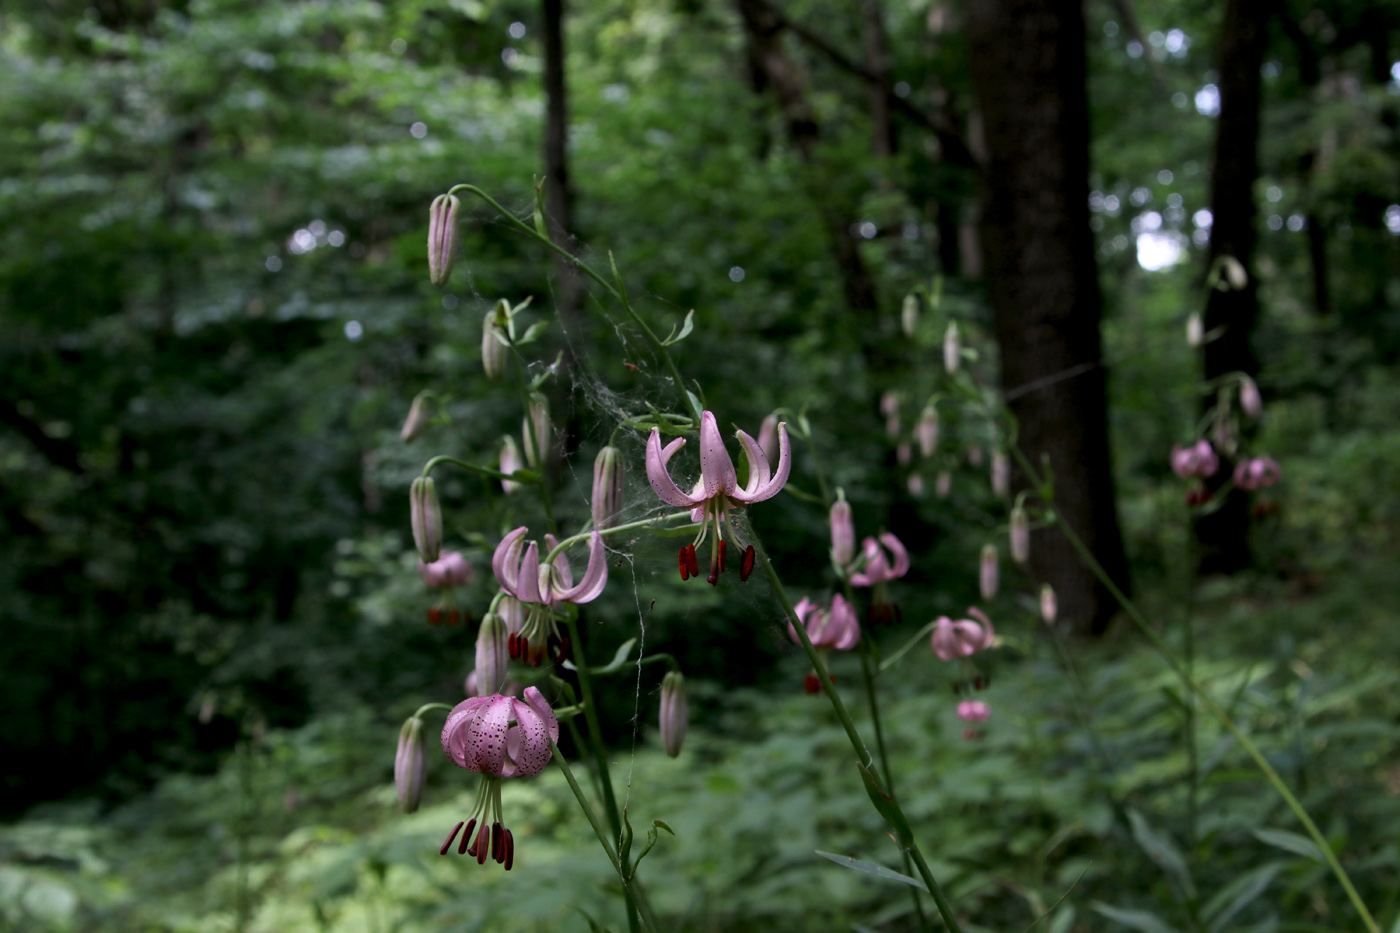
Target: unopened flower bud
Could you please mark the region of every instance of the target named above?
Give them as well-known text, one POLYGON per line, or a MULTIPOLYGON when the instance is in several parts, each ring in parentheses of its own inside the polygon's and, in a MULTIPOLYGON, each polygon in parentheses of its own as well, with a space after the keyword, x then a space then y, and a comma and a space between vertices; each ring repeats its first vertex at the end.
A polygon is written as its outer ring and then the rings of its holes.
POLYGON ((925 483, 921 473, 913 472, 907 478, 907 487, 911 495, 918 497, 922 496, 925 488, 925 483))
POLYGON ((937 476, 935 482, 935 493, 940 498, 946 498, 949 494, 951 490, 952 477, 951 472, 947 470, 943 470, 937 476))
POLYGON ((1039 600, 1040 611, 1042 620, 1048 625, 1053 625, 1057 617, 1057 599, 1055 591, 1050 584, 1043 584, 1040 591, 1039 600))
POLYGON ((760 448, 770 463, 776 460, 778 455, 777 435, 778 417, 774 414, 770 414, 762 420, 757 440, 760 448))
MULTIPOLYGON (((506 474, 512 474, 524 467, 519 449, 513 437, 507 435, 503 440, 499 462, 500 472, 506 474)), ((509 495, 521 489, 521 483, 510 480, 501 480, 503 491, 509 495)))
POLYGON ((484 316, 481 348, 483 368, 488 379, 498 381, 505 376, 509 353, 508 349, 501 339, 504 332, 497 318, 497 313, 494 308, 484 316))
POLYGON ((483 619, 478 632, 475 657, 475 672, 477 676, 477 687, 483 696, 488 696, 499 692, 505 683, 509 665, 508 642, 509 633, 505 622, 495 612, 490 612, 483 619))
POLYGON ((423 730, 423 721, 415 715, 404 722, 399 736, 394 768, 394 777, 399 803, 404 812, 413 813, 418 809, 422 794, 426 770, 423 730))
POLYGON ((591 506, 594 529, 600 530, 610 527, 622 509, 624 492, 625 466, 621 451, 611 446, 605 446, 598 452, 594 465, 591 506))
POLYGON ((960 369, 962 350, 959 329, 956 322, 950 322, 945 332, 943 344, 943 353, 945 368, 950 375, 955 373, 960 369))
POLYGON ((896 445, 896 459, 899 466, 908 466, 912 459, 912 447, 906 440, 896 445))
POLYGON ((528 465, 536 469, 549 455, 551 440, 551 429, 548 402, 544 396, 537 394, 530 395, 529 409, 522 425, 522 432, 524 439, 524 452, 528 465))
POLYGON ((968 448, 966 453, 968 464, 974 468, 981 467, 985 458, 985 452, 982 444, 972 444, 968 448))
POLYGON ((911 294, 904 297, 901 312, 901 326, 906 337, 914 337, 917 331, 919 312, 919 303, 917 297, 911 294))
POLYGON ((984 546, 981 552, 979 578, 979 587, 983 600, 992 600, 996 595, 999 588, 999 558, 998 551, 995 545, 989 543, 984 546))
POLYGON ((925 407, 915 428, 915 435, 922 457, 927 458, 932 457, 936 450, 939 436, 939 416, 937 410, 934 406, 930 405, 925 407))
POLYGON ((450 277, 458 246, 458 223, 459 201, 455 196, 443 194, 433 200, 430 210, 430 224, 428 242, 430 281, 437 286, 445 285, 450 277))
POLYGON ((843 570, 850 565, 855 555, 855 532, 851 507, 848 501, 841 497, 832 505, 829 513, 831 537, 831 555, 833 563, 843 570))
POLYGON ((1204 329, 1202 317, 1199 312, 1192 312, 1188 317, 1186 325, 1186 337, 1189 347, 1198 348, 1204 344, 1204 329))
POLYGON ((1004 498, 1009 494, 1010 482, 1010 469, 1009 458, 1005 452, 997 451, 992 456, 990 470, 991 485, 994 493, 999 497, 1004 498))
POLYGON ((401 440, 405 443, 410 443, 422 434, 428 424, 427 405, 424 392, 414 397, 409 413, 401 429, 401 440))
POLYGON ((1248 274, 1243 264, 1234 256, 1224 255, 1220 261, 1224 280, 1230 289, 1237 291, 1244 290, 1248 283, 1248 274))
POLYGON ((880 411, 885 417, 885 429, 888 436, 892 438, 899 434, 901 425, 899 414, 900 399, 898 394, 892 391, 888 391, 882 394, 880 401, 880 411))
POLYGON ((677 757, 681 750, 689 722, 688 701, 684 684, 684 676, 679 672, 673 671, 666 674, 661 687, 659 727, 663 748, 668 756, 677 757))
POLYGON ((429 477, 420 476, 413 481, 410 493, 410 515, 413 538, 421 560, 428 565, 439 558, 443 535, 442 516, 438 497, 433 480, 429 477))
POLYGON ((1246 374, 1241 380, 1239 387, 1239 398, 1240 406, 1245 415, 1252 419, 1257 419, 1262 411, 1262 400, 1259 389, 1255 381, 1246 374))
POLYGON ((1019 564, 1025 564, 1029 561, 1030 543, 1029 519, 1023 506, 1018 505, 1013 508, 1010 518, 1009 539, 1011 555, 1014 561, 1019 564))

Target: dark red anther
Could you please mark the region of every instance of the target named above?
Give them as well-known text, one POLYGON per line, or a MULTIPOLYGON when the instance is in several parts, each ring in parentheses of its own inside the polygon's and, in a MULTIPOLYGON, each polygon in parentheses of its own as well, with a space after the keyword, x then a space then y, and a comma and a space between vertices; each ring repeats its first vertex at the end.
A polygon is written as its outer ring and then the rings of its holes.
POLYGON ((1203 486, 1198 486, 1188 490, 1186 497, 1186 504, 1190 507, 1196 507, 1204 504, 1210 500, 1212 494, 1210 490, 1203 486))
POLYGON ((493 822, 491 830, 491 856, 498 864, 504 861, 504 851, 503 828, 499 822, 493 822))
POLYGON ((755 548, 751 545, 746 547, 741 563, 740 572, 740 576, 741 582, 746 581, 752 573, 755 559, 755 548))
POLYGON ((699 577, 699 566, 694 543, 686 546, 686 552, 687 568, 691 577, 699 577))
POLYGON ((478 835, 475 846, 476 851, 475 854, 479 865, 484 865, 488 857, 488 851, 490 843, 488 836, 488 829, 483 823, 478 835))
POLYGON ((689 570, 689 565, 687 557, 687 546, 680 549, 678 556, 678 562, 679 570, 682 581, 688 580, 690 575, 689 570))
MULTIPOLYGON (((469 850, 472 834, 477 822, 473 817, 467 824, 457 851, 459 855, 466 854, 469 850)), ((472 854, 475 854, 473 849, 472 854)))
POLYGON ((725 569, 725 562, 727 547, 727 542, 722 540, 718 542, 718 570, 722 573, 725 569))
POLYGON ((434 607, 427 610, 427 615, 429 626, 436 626, 440 625, 440 609, 434 607))
POLYGON ((558 662, 561 663, 569 656, 570 644, 570 639, 565 635, 561 640, 559 652, 558 662))
POLYGON ((460 624, 460 612, 455 609, 448 610, 446 625, 450 627, 454 627, 460 624))
POLYGON ((443 844, 440 850, 440 855, 445 855, 453 843, 459 831, 465 824, 459 820, 443 844))
POLYGON ((818 676, 814 673, 808 673, 804 680, 804 689, 807 694, 812 695, 819 693, 822 689, 822 685, 818 676))
POLYGON ((504 858, 504 869, 507 871, 511 870, 513 863, 514 846, 513 841, 513 835, 509 829, 504 829, 504 847, 505 851, 504 858))
POLYGON ((974 691, 980 691, 984 689, 985 685, 982 676, 974 676, 972 683, 974 691))
POLYGON ((513 660, 519 660, 519 647, 518 642, 519 638, 518 633, 509 633, 507 641, 508 655, 513 660))
POLYGON ((527 637, 522 634, 518 639, 519 657, 527 663, 535 663, 529 659, 529 646, 527 637))

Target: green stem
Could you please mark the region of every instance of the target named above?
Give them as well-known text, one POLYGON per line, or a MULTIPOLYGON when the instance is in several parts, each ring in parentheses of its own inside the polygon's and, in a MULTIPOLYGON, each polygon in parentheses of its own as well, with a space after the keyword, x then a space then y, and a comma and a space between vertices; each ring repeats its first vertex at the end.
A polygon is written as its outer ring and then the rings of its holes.
POLYGON ((458 184, 449 189, 448 195, 461 191, 466 191, 485 201, 505 219, 519 230, 572 263, 610 294, 641 332, 653 351, 663 362, 669 371, 678 392, 682 394, 698 424, 702 411, 687 391, 674 361, 667 347, 650 327, 637 313, 628 300, 625 291, 615 286, 584 262, 509 212, 498 202, 484 191, 470 184, 458 184))
MULTIPOLYGON (((1302 825, 1319 849, 1370 933, 1380 933, 1380 928, 1359 894, 1337 856, 1309 814, 1256 745, 1173 654, 1145 617, 1105 570, 1075 530, 1065 521, 1056 522, 1087 567, 1110 593, 1138 629, 1158 652, 1190 691, 1239 743, 1302 825)), ((1039 488, 1041 484, 1038 474, 1018 445, 1011 445, 1011 450, 1032 486, 1039 488)), ((1053 509, 1053 499, 1045 503, 1053 509)))
POLYGON ((584 814, 618 875, 629 905, 634 905, 641 927, 651 933, 656 933, 657 927, 649 903, 620 860, 616 850, 591 804, 587 799, 573 774, 571 768, 553 740, 549 742, 554 759, 562 771, 584 814))
MULTIPOLYGON (((870 769, 874 763, 871 753, 858 732, 846 705, 837 691, 822 657, 813 644, 795 610, 757 534, 751 531, 751 542, 754 546, 756 559, 808 656, 838 719, 846 733, 860 765, 873 777, 870 769)), ((920 875, 948 929, 954 933, 962 933, 951 906, 920 852, 916 841, 909 835, 907 844, 900 842, 901 848, 910 854, 920 875)), ((897 802, 890 798, 889 806, 908 825, 897 802)), ((904 834, 887 818, 897 838, 904 834)))
MULTIPOLYGON (((604 538, 626 531, 658 526, 682 518, 689 520, 690 511, 670 513, 647 519, 611 526, 605 529, 598 530, 598 534, 604 538)), ((594 531, 590 530, 572 536, 560 541, 558 545, 548 553, 544 562, 549 563, 561 552, 576 543, 588 540, 594 531)))
POLYGON ((539 484, 543 481, 539 475, 531 471, 521 471, 509 474, 474 464, 446 455, 440 455, 434 457, 427 462, 421 472, 421 476, 428 476, 434 467, 440 463, 448 463, 489 478, 512 481, 524 484, 539 484))

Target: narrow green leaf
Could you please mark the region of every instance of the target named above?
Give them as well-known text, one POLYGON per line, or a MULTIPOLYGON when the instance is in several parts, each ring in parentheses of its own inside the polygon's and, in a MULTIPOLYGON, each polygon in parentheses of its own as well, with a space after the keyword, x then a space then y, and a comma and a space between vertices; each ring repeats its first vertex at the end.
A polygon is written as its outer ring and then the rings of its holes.
POLYGON ((890 881, 901 883, 926 891, 926 887, 922 881, 895 871, 879 864, 833 853, 816 850, 815 854, 844 867, 890 881))
POLYGON ((1267 844, 1291 853, 1321 862, 1325 861, 1325 857, 1314 842, 1310 838, 1289 831, 1270 829, 1258 829, 1253 831, 1256 838, 1267 844))
POLYGON ((1222 930, 1233 917, 1266 890, 1269 885, 1282 868, 1284 863, 1272 862, 1240 875, 1218 891, 1203 905, 1201 916, 1207 922, 1210 933, 1222 930))
POLYGON ((516 341, 517 346, 523 346, 534 342, 548 325, 548 320, 540 320, 530 325, 523 336, 516 341))
POLYGON ((912 831, 904 815, 892 797, 883 789, 875 775, 863 764, 857 764, 868 795, 873 805, 894 831, 899 844, 907 848, 911 845, 913 840, 912 831))
POLYGON ((692 308, 687 314, 681 326, 679 333, 675 332, 674 326, 671 333, 666 339, 662 341, 662 346, 669 346, 678 343, 684 339, 694 330, 694 324, 693 319, 695 311, 692 308))
POLYGON ((674 830, 669 825, 663 821, 658 819, 653 819, 653 826, 666 830, 670 834, 674 836, 675 834, 674 830))
POLYGON ((1152 914, 1145 911, 1114 907, 1101 903, 1096 903, 1091 906, 1094 911, 1107 918, 1141 933, 1177 933, 1177 931, 1152 914))
POLYGON ((1147 855, 1168 874, 1189 897, 1195 898, 1196 889, 1188 867, 1182 855, 1170 838, 1165 834, 1154 830, 1144 817, 1135 809, 1130 808, 1126 811, 1134 839, 1147 855))

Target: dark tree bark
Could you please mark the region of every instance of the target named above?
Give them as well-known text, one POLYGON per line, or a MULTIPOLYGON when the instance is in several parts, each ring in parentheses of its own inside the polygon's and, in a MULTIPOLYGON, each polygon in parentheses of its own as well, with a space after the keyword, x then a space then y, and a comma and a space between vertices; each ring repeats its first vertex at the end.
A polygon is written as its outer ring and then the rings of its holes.
POLYGON ((892 87, 889 70, 886 33, 883 10, 880 0, 862 0, 861 4, 864 23, 864 42, 866 71, 875 79, 868 90, 872 136, 872 151, 878 157, 888 157, 897 151, 897 141, 889 104, 892 87))
MULTIPOLYGON (((1227 0, 1219 47, 1220 103, 1212 173, 1210 267, 1230 256, 1250 271, 1256 239, 1253 189, 1258 173, 1257 153, 1260 117, 1261 69, 1267 42, 1267 23, 1271 0, 1227 0)), ((1258 312, 1256 280, 1250 272, 1243 288, 1210 288, 1205 311, 1205 331, 1217 335, 1203 346, 1205 380, 1212 381, 1236 371, 1256 375, 1259 365, 1250 340, 1258 312)), ((1249 566, 1249 496, 1233 488, 1219 507, 1197 519, 1195 530, 1200 550, 1199 570, 1203 573, 1230 573, 1249 566)), ((1206 484, 1217 490, 1227 483, 1232 465, 1224 456, 1220 473, 1206 484)))
MULTIPOLYGON (((980 232, 987 285, 1001 357, 1001 377, 1008 403, 1019 424, 1019 443, 1033 463, 1047 457, 1052 468, 1059 519, 1077 532, 1117 584, 1127 589, 1128 567, 1116 511, 1108 443, 1106 374, 1101 364, 1100 297, 1088 211, 1089 144, 1084 23, 1079 4, 1041 0, 979 0, 964 7, 973 85, 984 122, 986 154, 980 232)), ((1103 633, 1117 609, 1112 597, 1081 562, 1058 527, 1035 533, 1032 549, 1032 572, 1056 589, 1064 623, 1086 633, 1103 633)))
MULTIPOLYGON (((543 35, 544 57, 543 82, 547 103, 544 142, 546 212, 550 237, 559 246, 570 248, 574 226, 572 212, 574 195, 567 160, 568 121, 563 22, 565 0, 543 0, 543 35)), ((566 327, 572 327, 578 314, 584 289, 577 270, 560 255, 552 253, 557 307, 566 327)))
MULTIPOLYGON (((1331 313, 1329 264, 1326 226, 1314 208, 1306 216, 1314 304, 1317 314, 1325 316, 1331 313)), ((1283 32, 1293 44, 1298 55, 1299 81, 1309 97, 1317 97, 1321 76, 1319 57, 1310 39, 1290 13, 1285 3, 1280 2, 1278 10, 1279 20, 1283 32)), ((1299 158, 1299 174, 1306 186, 1311 187, 1318 160, 1319 150, 1315 145, 1299 158)))

